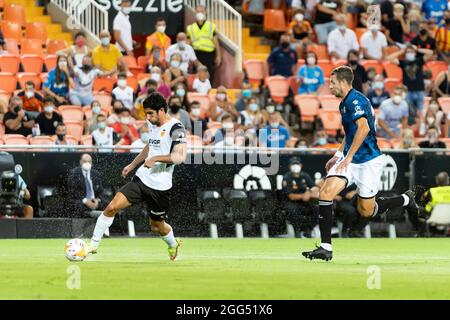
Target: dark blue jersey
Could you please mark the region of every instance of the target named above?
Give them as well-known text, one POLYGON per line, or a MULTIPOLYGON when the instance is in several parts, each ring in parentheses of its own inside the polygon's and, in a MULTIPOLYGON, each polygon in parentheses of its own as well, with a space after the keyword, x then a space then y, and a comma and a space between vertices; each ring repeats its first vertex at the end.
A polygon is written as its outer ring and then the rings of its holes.
POLYGON ((365 117, 370 128, 370 131, 354 156, 352 162, 358 164, 367 162, 381 155, 380 149, 378 148, 375 129, 375 118, 373 109, 369 100, 360 92, 352 88, 340 104, 339 108, 342 116, 342 122, 345 133, 345 140, 344 155, 346 156, 353 142, 354 137, 357 131, 357 127, 356 120, 365 117))

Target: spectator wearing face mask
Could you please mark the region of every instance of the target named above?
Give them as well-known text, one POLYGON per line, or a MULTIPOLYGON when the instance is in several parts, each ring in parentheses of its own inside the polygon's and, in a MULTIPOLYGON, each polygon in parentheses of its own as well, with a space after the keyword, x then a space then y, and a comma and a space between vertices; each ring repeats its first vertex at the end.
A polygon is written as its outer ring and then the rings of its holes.
POLYGON ((247 106, 246 110, 242 111, 238 119, 238 123, 241 127, 244 132, 248 130, 249 132, 254 133, 260 128, 262 128, 265 124, 265 122, 256 99, 251 97, 247 106))
POLYGON ((180 67, 182 60, 182 58, 180 54, 173 54, 170 59, 170 63, 169 68, 166 69, 164 75, 164 80, 167 85, 173 90, 178 83, 183 83, 187 86, 187 79, 183 71, 180 67))
POLYGON ((245 110, 249 100, 252 97, 253 93, 252 88, 250 83, 246 81, 244 81, 242 85, 242 89, 241 94, 235 105, 237 112, 241 112, 245 110))
POLYGON ((92 56, 94 66, 101 71, 107 73, 114 73, 119 70, 123 72, 127 72, 128 68, 126 64, 122 54, 117 46, 111 44, 111 34, 107 31, 102 31, 99 35, 101 42, 93 51, 92 56))
POLYGON ((281 116, 278 112, 274 112, 269 115, 269 121, 267 126, 259 130, 258 137, 259 145, 260 147, 277 148, 281 148, 290 147, 289 143, 290 137, 290 133, 288 128, 281 126, 280 120, 281 116))
POLYGON ((53 100, 49 99, 44 99, 44 111, 36 118, 36 122, 39 126, 40 131, 41 135, 47 135, 51 136, 55 135, 58 124, 63 122, 63 119, 61 115, 55 112, 55 106, 53 100))
POLYGON ((359 52, 356 50, 350 50, 347 57, 348 65, 353 71, 354 77, 353 84, 353 88, 365 94, 367 94, 369 86, 368 83, 368 76, 366 71, 363 66, 362 67, 359 63, 359 52))
POLYGON ((380 30, 380 24, 371 24, 368 31, 367 31, 361 36, 360 41, 362 51, 364 59, 381 61, 386 56, 386 52, 388 44, 386 37, 380 30))
POLYGON ((193 101, 190 106, 190 118, 191 122, 192 134, 203 138, 203 134, 207 129, 208 120, 200 118, 201 114, 200 103, 197 101, 193 101))
POLYGON ((317 55, 313 52, 308 52, 306 60, 306 64, 300 67, 297 74, 297 81, 299 85, 297 94, 317 94, 321 87, 325 84, 324 79, 323 71, 317 64, 317 55))
POLYGON ((133 148, 129 151, 132 153, 139 153, 142 151, 144 147, 148 145, 150 137, 148 125, 145 125, 140 128, 139 132, 140 136, 140 139, 135 140, 131 145, 133 148))
POLYGON ((405 6, 399 3, 395 3, 393 7, 393 17, 388 20, 385 25, 386 29, 386 33, 387 39, 390 45, 396 45, 396 43, 404 44, 404 36, 410 32, 410 23, 405 14, 405 6))
POLYGON ((121 9, 117 14, 113 21, 113 26, 114 36, 116 43, 117 47, 123 55, 133 56, 132 26, 130 22, 130 17, 132 1, 130 0, 122 0, 120 5, 121 9))
POLYGON ((413 45, 408 45, 407 47, 389 56, 388 55, 388 60, 400 66, 403 72, 403 84, 407 87, 408 91, 406 98, 410 108, 414 112, 412 116, 418 115, 422 117, 424 98, 424 92, 425 88, 423 68, 424 64, 424 55, 431 55, 433 54, 432 50, 426 49, 420 49, 413 45), (406 58, 399 60, 399 57, 404 54, 406 58))
MULTIPOLYGON (((55 135, 56 137, 54 144, 54 145, 61 146, 67 146, 74 145, 73 142, 68 139, 67 138, 67 129, 64 123, 61 122, 56 125, 55 135)), ((52 148, 51 152, 52 151, 57 152, 72 152, 75 150, 72 148, 52 148)))
POLYGON ((210 104, 209 114, 211 121, 221 121, 222 116, 226 114, 232 115, 234 121, 239 115, 233 104, 229 101, 227 91, 224 86, 219 86, 217 90, 215 98, 210 104))
POLYGON ((31 118, 36 118, 42 110, 44 98, 35 90, 35 85, 33 81, 26 81, 25 86, 25 90, 18 93, 18 96, 22 98, 23 104, 23 109, 28 112, 31 118))
POLYGON ((406 5, 405 7, 405 2, 401 0, 385 0, 381 2, 380 6, 382 17, 382 22, 385 27, 387 23, 387 22, 393 18, 394 16, 394 6, 396 3, 404 5, 402 6, 407 9, 406 5))
POLYGON ((90 134, 98 128, 98 124, 97 120, 99 115, 103 115, 101 105, 99 101, 97 100, 93 100, 90 106, 91 106, 92 115, 91 117, 86 119, 85 122, 84 129, 85 127, 85 135, 89 135, 90 134))
POLYGON ((76 66, 82 68, 83 64, 83 60, 85 56, 89 56, 92 54, 92 50, 86 44, 86 34, 81 31, 74 34, 74 45, 62 50, 58 51, 55 55, 66 55, 69 59, 69 64, 71 64, 75 67, 76 66))
POLYGON ((373 81, 370 89, 369 89, 367 97, 371 103, 371 104, 374 109, 378 109, 383 101, 389 99, 389 94, 384 88, 384 79, 382 75, 376 75, 374 81, 373 81))
POLYGON ((434 87, 434 91, 436 95, 437 98, 442 97, 449 97, 450 95, 450 65, 449 65, 447 70, 440 72, 436 78, 434 87))
POLYGON ((179 120, 183 125, 187 132, 191 133, 192 131, 191 123, 190 119, 189 114, 186 110, 182 109, 182 106, 181 101, 179 97, 175 95, 172 95, 169 99, 168 104, 169 108, 168 113, 170 116, 175 118, 179 120))
POLYGON ((276 109, 275 105, 272 103, 268 103, 265 107, 261 112, 263 116, 264 122, 267 123, 269 122, 270 115, 274 113, 277 113, 279 116, 280 125, 286 128, 289 128, 289 124, 285 121, 281 115, 276 109))
MULTIPOLYGON (((96 117, 97 129, 92 132, 93 144, 97 146, 106 146, 113 147, 114 143, 118 141, 118 137, 113 128, 107 126, 106 121, 106 116, 102 114, 98 114, 96 117)), ((106 148, 100 148, 96 151, 101 152, 112 152, 114 149, 106 148)))
POLYGON ((400 138, 400 130, 407 128, 408 123, 408 105, 403 97, 404 92, 402 87, 396 87, 391 98, 386 100, 381 103, 380 108, 380 112, 378 118, 378 124, 381 129, 377 131, 381 137, 389 139, 394 138, 400 138))
MULTIPOLYGON (((230 115, 225 115, 222 119, 222 128, 216 131, 214 135, 211 139, 211 143, 215 145, 221 142, 223 143, 223 140, 227 137, 228 137, 228 141, 227 145, 231 143, 231 139, 234 143, 235 135, 235 128, 234 124, 230 115)), ((209 139, 206 135, 205 139, 209 141, 209 139)))
POLYGON ((169 63, 171 58, 174 54, 179 54, 181 57, 181 63, 179 67, 183 72, 183 73, 187 74, 191 64, 197 67, 200 65, 194 50, 191 45, 187 44, 187 36, 183 31, 177 34, 176 43, 172 45, 167 49, 166 54, 166 62, 169 63))
POLYGON ((273 49, 269 56, 267 60, 268 69, 269 73, 268 74, 272 76, 279 75, 285 77, 289 77, 296 73, 295 72, 297 64, 298 57, 297 52, 290 47, 291 41, 289 34, 283 34, 280 38, 280 46, 273 49))
POLYGON ((166 21, 162 18, 158 18, 156 22, 155 29, 154 33, 147 37, 146 44, 146 54, 149 59, 149 65, 152 66, 158 65, 163 67, 167 66, 165 61, 166 57, 166 51, 171 44, 171 39, 166 33, 166 21))
POLYGON ((91 156, 87 154, 82 154, 80 161, 80 166, 71 170, 67 179, 68 183, 69 205, 70 210, 68 211, 73 213, 73 217, 89 217, 89 212, 96 210, 101 210, 105 208, 108 203, 107 199, 105 198, 101 175, 97 170, 93 169, 91 156))
POLYGON ((430 101, 430 102, 429 106, 421 123, 420 127, 419 134, 423 136, 428 130, 431 127, 436 127, 440 136, 441 133, 440 126, 442 121, 444 118, 444 113, 440 108, 439 103, 435 100, 430 101))
POLYGON ((178 96, 181 99, 183 108, 188 111, 189 111, 189 102, 187 96, 187 88, 185 84, 183 83, 178 83, 175 87, 174 94, 178 96))
POLYGON ((447 0, 424 0, 422 6, 422 11, 425 15, 425 19, 429 20, 433 19, 436 24, 440 23, 444 16, 444 12, 447 10, 448 4, 447 0))
POLYGON ((303 9, 294 10, 293 19, 288 28, 288 32, 291 36, 295 44, 295 48, 298 52, 302 52, 306 50, 307 45, 311 43, 310 37, 311 39, 313 32, 311 25, 305 18, 304 14, 305 14, 303 9))
POLYGON ((125 73, 121 73, 118 77, 117 84, 116 88, 113 89, 112 94, 114 100, 117 100, 122 101, 125 107, 126 108, 131 111, 133 107, 134 99, 134 93, 133 88, 127 85, 127 76, 125 73))
POLYGON ((100 76, 107 76, 112 74, 105 74, 98 69, 93 68, 92 61, 91 57, 87 56, 83 58, 82 67, 74 66, 74 88, 70 92, 70 100, 73 105, 83 106, 92 104, 93 99, 93 84, 95 79, 100 76))
POLYGON ((148 96, 152 93, 157 91, 156 90, 159 84, 154 80, 150 79, 145 82, 145 88, 137 98, 134 105, 133 109, 131 111, 132 117, 138 120, 146 120, 146 117, 144 109, 143 103, 148 96))
POLYGON ((439 140, 439 131, 437 127, 430 126, 428 129, 426 136, 428 140, 420 142, 419 145, 420 148, 446 148, 446 144, 443 142, 439 140))
POLYGON ((335 19, 336 15, 340 12, 342 6, 341 1, 335 0, 320 0, 316 7, 316 12, 314 21, 315 23, 315 29, 319 45, 320 44, 326 44, 329 35, 336 27, 336 23, 335 19))
POLYGON ((32 129, 36 121, 30 119, 27 113, 23 108, 23 103, 21 97, 13 96, 10 100, 8 112, 6 112, 3 118, 3 123, 5 127, 5 134, 20 134, 24 136, 28 136, 32 133, 32 129))
POLYGON ((66 104, 70 104, 69 99, 69 89, 74 87, 74 83, 73 80, 66 56, 58 56, 57 60, 57 64, 55 68, 51 70, 48 74, 47 79, 43 85, 43 90, 45 94, 49 96, 55 100, 57 106, 66 104))
POLYGON ((343 14, 336 15, 336 20, 337 28, 330 32, 327 42, 328 52, 331 57, 336 60, 342 59, 346 59, 350 50, 354 50, 358 51, 359 47, 357 39, 355 32, 347 27, 347 16, 343 14))
POLYGON ((139 139, 139 134, 135 125, 130 123, 131 116, 130 112, 126 107, 119 112, 119 122, 115 122, 115 123, 111 125, 115 132, 119 137, 119 142, 115 145, 129 145, 136 140, 139 139))
POLYGON ((152 80, 156 81, 158 83, 157 92, 161 93, 166 99, 171 96, 171 90, 169 86, 165 83, 163 78, 162 76, 162 72, 160 68, 156 66, 155 66, 151 68, 151 73, 150 75, 152 80))
POLYGON ((312 229, 317 223, 317 210, 311 200, 318 198, 318 189, 313 180, 307 173, 302 171, 302 164, 300 158, 295 158, 290 159, 289 166, 290 171, 284 175, 282 183, 282 193, 286 199, 285 204, 287 219, 293 226, 296 232, 297 236, 301 236, 310 237, 312 229))
POLYGON ((419 25, 419 33, 416 37, 411 40, 411 44, 416 46, 421 49, 428 49, 433 51, 433 53, 436 49, 436 45, 435 40, 431 37, 430 36, 429 27, 427 21, 421 21, 419 25))
POLYGON ((328 135, 325 130, 320 130, 316 132, 314 141, 312 145, 310 146, 313 148, 339 148, 339 145, 337 145, 337 141, 333 138, 328 136, 328 135))
POLYGON ((206 66, 200 66, 198 69, 196 78, 194 79, 192 87, 194 91, 199 92, 197 93, 207 94, 208 92, 212 87, 209 79, 209 75, 208 70, 206 66))
POLYGON ((414 133, 412 129, 408 128, 405 128, 402 130, 400 143, 398 148, 403 149, 416 148, 417 146, 416 141, 415 143, 414 133))

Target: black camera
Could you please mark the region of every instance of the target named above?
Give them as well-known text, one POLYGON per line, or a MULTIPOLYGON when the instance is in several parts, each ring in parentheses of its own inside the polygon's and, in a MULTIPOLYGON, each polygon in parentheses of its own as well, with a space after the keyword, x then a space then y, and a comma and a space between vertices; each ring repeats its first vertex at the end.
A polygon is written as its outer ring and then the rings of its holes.
POLYGON ((15 212, 18 207, 21 206, 21 202, 19 180, 19 175, 21 172, 21 166, 15 166, 14 159, 12 155, 6 152, 0 152, 0 215, 12 216, 15 212))

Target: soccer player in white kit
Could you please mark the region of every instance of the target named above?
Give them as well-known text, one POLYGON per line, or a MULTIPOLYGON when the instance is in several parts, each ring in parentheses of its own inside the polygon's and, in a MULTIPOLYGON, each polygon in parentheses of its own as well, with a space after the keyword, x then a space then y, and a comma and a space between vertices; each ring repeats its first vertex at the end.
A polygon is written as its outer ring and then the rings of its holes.
POLYGON ((110 227, 116 214, 121 210, 132 205, 146 202, 149 211, 151 231, 158 233, 167 244, 170 259, 175 260, 178 254, 179 242, 175 237, 171 226, 165 221, 167 214, 169 203, 168 193, 172 186, 172 177, 175 165, 185 162, 186 156, 186 134, 185 129, 181 122, 167 114, 167 103, 164 97, 158 93, 152 93, 144 100, 143 105, 150 131, 150 137, 148 143, 137 157, 121 171, 124 178, 140 165, 132 181, 123 186, 98 218, 90 244, 90 253, 96 253, 101 239, 106 229, 110 227))

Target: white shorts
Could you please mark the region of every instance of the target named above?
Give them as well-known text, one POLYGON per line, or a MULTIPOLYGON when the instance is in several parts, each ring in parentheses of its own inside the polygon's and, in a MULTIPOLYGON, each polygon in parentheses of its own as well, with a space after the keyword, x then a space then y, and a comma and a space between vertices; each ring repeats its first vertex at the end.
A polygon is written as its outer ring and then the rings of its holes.
POLYGON ((336 172, 336 168, 340 162, 345 158, 341 157, 330 170, 327 175, 327 178, 335 176, 344 178, 347 182, 346 186, 356 183, 358 195, 362 198, 372 198, 378 193, 382 172, 384 165, 384 156, 379 156, 367 162, 359 164, 351 163, 346 170, 338 173, 336 172))

